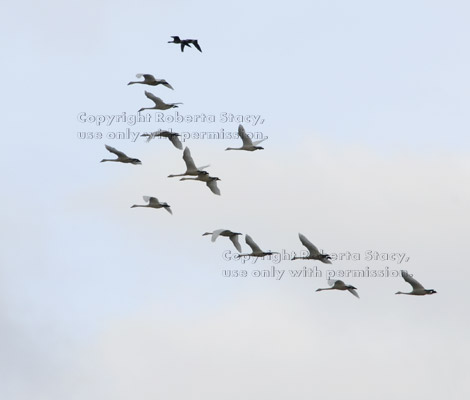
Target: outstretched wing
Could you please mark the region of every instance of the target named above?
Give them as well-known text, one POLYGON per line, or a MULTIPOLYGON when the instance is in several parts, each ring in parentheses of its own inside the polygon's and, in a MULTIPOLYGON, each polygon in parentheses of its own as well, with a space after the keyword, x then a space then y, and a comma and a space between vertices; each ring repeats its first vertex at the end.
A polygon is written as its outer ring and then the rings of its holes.
POLYGON ((246 133, 244 127, 240 124, 238 128, 238 134, 241 139, 242 139, 244 147, 245 146, 252 146, 253 144, 251 139, 246 133))
MULTIPOLYGON (((332 279, 328 279, 327 282, 330 287, 334 287, 337 281, 337 280, 332 279)), ((341 282, 343 281, 338 281, 341 282)))
POLYGON ((416 280, 409 274, 405 271, 401 271, 402 276, 406 282, 408 282, 413 288, 414 289, 424 289, 424 287, 416 280))
POLYGON ((120 151, 119 151, 113 147, 109 146, 110 145, 105 145, 105 147, 109 152, 113 153, 119 157, 122 158, 128 158, 126 154, 120 151))
POLYGON ((159 80, 158 82, 164 86, 165 86, 173 90, 175 89, 165 80, 159 80))
POLYGON ((301 242, 309 251, 310 255, 315 256, 321 255, 317 247, 306 238, 303 234, 299 233, 299 235, 298 235, 301 242))
POLYGON ((152 82, 156 81, 155 77, 153 75, 149 74, 139 74, 136 76, 139 77, 138 75, 140 75, 144 78, 146 82, 152 82))
POLYGON ((143 197, 144 201, 148 202, 150 206, 156 206, 160 205, 159 201, 156 197, 144 196, 143 197))
POLYGON ((164 106, 165 104, 161 99, 150 92, 146 91, 145 92, 146 97, 150 99, 154 102, 156 106, 164 106))
POLYGON ((232 241, 232 242, 239 253, 243 252, 242 251, 242 249, 238 239, 238 235, 233 235, 228 238, 232 241))
POLYGON ((187 146, 184 150, 183 155, 183 160, 184 160, 188 171, 196 171, 197 169, 191 155, 190 151, 188 147, 187 146))
POLYGON ((222 232, 226 231, 226 229, 219 229, 217 230, 216 230, 212 232, 211 241, 214 242, 215 242, 218 237, 219 237, 222 232))
POLYGON ((207 187, 209 187, 209 188, 212 192, 213 193, 217 195, 221 195, 221 193, 217 185, 217 181, 215 180, 211 180, 207 182, 206 183, 207 187))
POLYGON ((246 233, 245 240, 247 244, 252 250, 255 253, 262 253, 262 251, 259 247, 248 234, 247 235, 246 233))
POLYGON ((168 207, 164 207, 166 211, 167 211, 172 215, 173 214, 171 209, 168 205, 168 207))
POLYGON ((174 135, 169 136, 169 139, 174 146, 178 149, 181 150, 183 149, 183 145, 181 141, 179 139, 177 135, 176 134, 174 135))
POLYGON ((354 295, 355 297, 359 298, 359 296, 356 290, 351 288, 348 288, 348 291, 354 295))
POLYGON ((201 52, 202 52, 200 45, 199 45, 197 40, 191 40, 191 43, 194 44, 195 47, 201 52))
POLYGON ((260 140, 256 141, 253 142, 254 147, 255 146, 256 146, 261 143, 267 139, 268 139, 267 137, 260 140))

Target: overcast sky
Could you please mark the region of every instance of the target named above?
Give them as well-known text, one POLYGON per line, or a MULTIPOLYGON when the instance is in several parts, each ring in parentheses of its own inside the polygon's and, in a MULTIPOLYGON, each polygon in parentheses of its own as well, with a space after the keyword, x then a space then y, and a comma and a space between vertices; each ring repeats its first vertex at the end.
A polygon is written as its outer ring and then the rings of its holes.
MULTIPOLYGON (((470 343, 468 244, 470 191, 470 142, 468 130, 470 56, 468 50, 470 5, 463 1, 291 1, 281 5, 272 2, 158 1, 58 1, 2 3, 2 175, 0 285, 0 398, 7 400, 198 399, 210 400, 309 399, 462 399, 469 396, 470 343), (183 153, 166 140, 145 141, 139 134, 162 129, 183 133, 197 166, 210 164, 209 173, 220 178, 221 197, 213 195, 203 183, 166 178, 184 171, 183 153), (223 236, 214 243, 202 233, 221 228, 250 234, 263 250, 279 251, 287 259, 236 260, 234 246, 223 236), (235 132, 241 120, 247 132, 268 137, 258 152, 225 152, 224 148, 241 146, 240 139, 199 139, 203 132, 235 132), (328 286, 326 278, 351 271, 388 271, 392 276, 379 278, 352 276, 341 278, 358 289, 360 299, 341 291, 314 292, 328 286), (329 266, 315 261, 288 261, 288 256, 304 250, 298 238, 299 231, 336 260, 329 266), (431 296, 397 296, 393 293, 412 289, 396 272, 405 268, 427 288, 439 292, 431 296), (142 112, 150 121, 132 123, 139 109, 153 106, 144 89, 169 102, 185 103, 175 110, 142 112), (109 157, 105 143, 143 161, 141 166, 98 162, 109 157), (166 79, 175 89, 127 84, 140 72, 166 79), (155 196, 171 205, 173 216, 163 210, 129 208, 143 203, 142 195, 155 196), (172 35, 199 40, 203 52, 167 43, 172 35), (317 269, 319 277, 294 278, 291 274, 305 267, 317 269), (227 270, 248 271, 245 278, 223 277, 227 270), (94 138, 80 140, 78 132, 89 132, 94 138), (131 138, 115 139, 115 132, 125 132, 131 138), (255 277, 264 271, 275 277, 255 277), (125 114, 127 121, 110 120, 125 114)), ((242 237, 243 252, 250 251, 242 237)))

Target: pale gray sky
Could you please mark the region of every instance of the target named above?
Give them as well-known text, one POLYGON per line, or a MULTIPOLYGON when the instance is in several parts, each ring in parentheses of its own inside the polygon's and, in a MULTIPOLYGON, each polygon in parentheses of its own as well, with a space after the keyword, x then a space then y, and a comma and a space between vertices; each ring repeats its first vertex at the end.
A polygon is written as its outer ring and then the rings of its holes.
POLYGON ((470 395, 467 383, 470 369, 468 272, 467 261, 470 191, 468 118, 470 81, 468 43, 470 6, 464 1, 293 1, 280 6, 267 1, 224 4, 217 2, 98 1, 94 2, 26 1, 2 5, 3 137, 0 278, 0 398, 9 400, 188 399, 342 399, 463 399, 470 395), (165 140, 77 139, 77 131, 154 131, 160 128, 183 132, 236 131, 239 122, 223 123, 218 118, 223 113, 260 116, 261 125, 244 124, 246 130, 268 136, 262 152, 225 152, 224 148, 239 146, 239 140, 186 140, 197 165, 211 164, 210 173, 221 178, 221 197, 215 196, 202 184, 168 179, 167 174, 184 172, 182 153, 165 140), (224 250, 235 250, 225 237, 213 243, 201 234, 221 227, 250 234, 263 250, 300 252, 299 231, 328 253, 359 252, 361 261, 334 261, 331 266, 314 262, 258 260, 255 264, 224 260, 224 250), (290 278, 288 269, 318 266, 319 271, 407 269, 426 287, 438 290, 432 297, 397 296, 393 293, 410 289, 402 278, 344 278, 358 288, 361 300, 342 292, 314 292, 327 284, 325 278, 290 278), (114 123, 102 127, 78 121, 77 115, 135 115, 138 109, 153 105, 143 94, 146 89, 168 102, 183 102, 179 115, 215 115, 216 123, 114 123), (284 278, 222 278, 223 269, 268 270, 285 270, 284 278), (105 142, 143 161, 141 166, 98 162, 109 155, 105 142), (176 90, 127 84, 140 72, 167 79, 176 90), (142 204, 142 195, 153 195, 173 206, 173 217, 163 210, 130 209, 131 204, 142 204), (407 254, 408 262, 365 260, 366 251, 407 254), (198 39, 204 53, 168 44, 171 35, 198 39))

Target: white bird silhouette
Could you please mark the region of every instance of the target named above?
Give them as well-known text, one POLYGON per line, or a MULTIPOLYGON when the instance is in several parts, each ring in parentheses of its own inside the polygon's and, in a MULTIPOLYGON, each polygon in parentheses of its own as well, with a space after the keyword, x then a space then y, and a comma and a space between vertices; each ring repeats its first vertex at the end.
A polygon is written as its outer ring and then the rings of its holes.
POLYGON ((149 74, 142 74, 140 73, 135 76, 138 78, 142 78, 143 76, 144 80, 142 81, 132 81, 128 83, 128 85, 137 84, 144 84, 153 86, 162 85, 174 90, 174 89, 166 80, 162 79, 156 79, 153 75, 149 74))
POLYGON ((197 176, 201 174, 208 174, 208 172, 202 170, 208 167, 210 166, 208 165, 200 167, 196 167, 191 155, 190 151, 188 147, 187 146, 184 150, 183 155, 183 160, 185 161, 186 167, 186 172, 181 174, 174 174, 167 176, 169 177, 190 176, 197 176))
POLYGON ((246 234, 245 239, 246 244, 252 249, 252 253, 242 254, 238 255, 241 257, 244 256, 259 257, 263 257, 268 255, 279 254, 281 253, 276 252, 270 252, 272 251, 265 252, 260 249, 260 248, 253 240, 248 234, 246 234))
POLYGON ((217 181, 221 180, 217 177, 213 177, 209 176, 209 174, 204 171, 200 171, 196 178, 188 178, 184 177, 179 180, 183 181, 185 180, 200 181, 205 182, 207 187, 215 194, 217 195, 221 195, 221 193, 217 185, 217 181))
POLYGON ((151 109, 166 110, 172 108, 177 108, 179 104, 184 104, 182 103, 166 103, 158 97, 151 93, 152 92, 145 91, 145 93, 146 97, 153 101, 156 104, 152 107, 142 108, 137 112, 140 112, 144 110, 153 110, 151 109))
POLYGON ((183 145, 181 141, 180 141, 178 137, 181 136, 180 134, 168 131, 161 130, 155 132, 142 134, 141 136, 144 137, 148 137, 146 142, 149 142, 156 137, 163 137, 168 138, 171 142, 177 149, 181 150, 183 149, 183 145))
POLYGON ((343 281, 339 280, 328 280, 328 284, 331 286, 328 288, 320 288, 316 290, 317 292, 327 290, 347 290, 351 293, 356 297, 359 298, 359 294, 355 291, 358 289, 351 285, 346 285, 343 281))
POLYGON ((238 240, 238 236, 243 234, 241 233, 233 232, 229 230, 225 229, 219 229, 212 232, 207 232, 203 234, 203 236, 210 235, 211 235, 211 242, 215 242, 218 237, 221 236, 228 237, 231 241, 237 250, 237 251, 241 253, 242 249, 240 244, 238 240))
POLYGON ((401 271, 401 274, 404 280, 412 286, 413 290, 410 292, 404 293, 399 291, 395 293, 397 294, 416 295, 422 296, 421 295, 433 294, 438 293, 433 289, 426 289, 416 280, 409 274, 405 271, 401 271))
POLYGON ((132 205, 131 208, 140 207, 153 208, 157 209, 161 208, 165 208, 171 215, 172 211, 169 205, 165 202, 159 202, 159 201, 156 197, 144 196, 143 197, 144 201, 148 202, 148 204, 144 205, 132 205))
POLYGON ((240 124, 238 128, 238 134, 240 138, 241 138, 243 143, 242 147, 238 148, 233 148, 229 147, 225 149, 228 150, 239 150, 252 151, 265 149, 262 146, 256 146, 268 138, 266 138, 253 142, 251 138, 246 134, 244 127, 240 124))
POLYGON ((309 259, 318 260, 322 262, 327 264, 331 264, 331 260, 330 262, 331 257, 327 254, 323 254, 319 252, 318 248, 307 239, 303 234, 299 233, 298 235, 301 242, 308 250, 309 251, 309 255, 304 257, 298 257, 294 256, 291 260, 304 259, 309 259))
POLYGON ((99 162, 115 162, 130 163, 136 165, 140 165, 141 163, 140 159, 132 158, 128 157, 126 154, 110 146, 106 145, 105 144, 105 148, 110 152, 116 155, 117 155, 117 159, 103 159, 99 162))

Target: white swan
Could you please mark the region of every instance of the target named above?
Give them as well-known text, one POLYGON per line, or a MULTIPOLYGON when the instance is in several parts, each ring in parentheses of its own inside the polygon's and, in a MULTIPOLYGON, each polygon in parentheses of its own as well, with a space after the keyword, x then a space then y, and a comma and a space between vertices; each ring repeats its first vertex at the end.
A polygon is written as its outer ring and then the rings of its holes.
POLYGON ((246 134, 244 127, 240 124, 238 128, 238 134, 240 138, 241 138, 243 143, 242 147, 238 148, 233 148, 229 147, 224 150, 239 150, 252 151, 265 149, 262 146, 256 146, 268 138, 266 138, 253 142, 250 137, 246 134))
POLYGON ((400 291, 396 292, 396 294, 417 295, 422 295, 433 294, 438 293, 433 289, 425 289, 421 284, 405 271, 401 271, 401 274, 404 280, 410 284, 412 286, 413 290, 410 292, 405 293, 400 291))
POLYGON ((105 144, 105 148, 110 152, 114 154, 119 158, 115 159, 103 159, 99 162, 115 162, 130 163, 136 165, 140 165, 141 163, 140 159, 132 158, 128 157, 126 154, 110 146, 106 145, 105 144))
POLYGON ((196 167, 191 155, 190 151, 188 147, 187 146, 184 150, 183 155, 183 160, 185 161, 186 167, 186 172, 181 174, 174 174, 167 176, 170 177, 191 176, 197 176, 201 174, 208 174, 208 172, 202 170, 208 167, 210 166, 208 165, 200 167, 196 167))
POLYGON ((203 236, 210 235, 211 235, 211 242, 215 242, 218 237, 221 236, 228 237, 231 241, 239 253, 242 251, 241 246, 238 240, 238 236, 243 234, 241 233, 233 232, 229 230, 225 229, 219 229, 212 232, 207 232, 203 234, 203 236))
POLYGON ((263 257, 268 255, 279 254, 279 253, 270 251, 266 252, 262 251, 260 248, 253 240, 248 234, 246 234, 245 239, 246 244, 252 249, 252 253, 242 254, 238 255, 241 257, 244 256, 259 257, 263 257))
POLYGON ((132 205, 131 208, 139 207, 156 208, 154 209, 164 208, 172 215, 172 211, 169 205, 165 202, 159 202, 159 201, 156 197, 144 196, 143 197, 144 201, 148 202, 148 204, 146 205, 132 205))
POLYGON ((164 102, 158 97, 151 93, 152 92, 145 91, 145 93, 146 97, 153 101, 156 104, 152 107, 150 107, 144 108, 146 107, 140 108, 138 112, 140 112, 144 110, 153 110, 151 109, 166 110, 172 108, 177 108, 179 104, 184 104, 182 103, 168 103, 168 104, 164 102))
POLYGON ((143 76, 144 80, 142 81, 132 81, 128 83, 128 85, 137 84, 145 84, 153 86, 162 85, 174 90, 174 89, 166 80, 162 79, 156 79, 153 75, 149 74, 142 74, 140 73, 135 76, 138 78, 142 78, 143 76))
POLYGON ((343 281, 339 280, 328 280, 328 284, 331 286, 328 288, 320 288, 316 290, 317 292, 327 290, 347 290, 351 293, 356 297, 359 298, 359 294, 355 291, 357 290, 354 286, 350 285, 346 285, 343 281))
POLYGON ((308 250, 309 251, 309 255, 304 257, 298 257, 294 256, 291 260, 304 259, 309 259, 318 260, 322 262, 327 264, 331 264, 331 260, 330 262, 331 257, 327 254, 323 254, 319 252, 318 248, 309 241, 305 236, 300 233, 298 235, 301 242, 308 250))
POLYGON ((181 46, 181 51, 184 52, 185 45, 191 48, 191 44, 193 44, 196 48, 198 50, 201 52, 203 51, 198 43, 198 40, 192 39, 180 39, 179 36, 171 36, 173 39, 173 41, 169 41, 168 43, 180 44, 181 46))
POLYGON ((171 142, 177 149, 181 150, 183 149, 183 145, 181 141, 179 140, 178 136, 182 136, 180 134, 168 131, 165 131, 161 130, 159 131, 153 132, 149 134, 147 133, 140 135, 143 137, 148 137, 146 142, 149 142, 156 137, 164 137, 168 138, 171 142))
POLYGON ((196 178, 188 178, 184 177, 179 180, 183 181, 185 180, 200 181, 205 182, 207 187, 215 194, 217 195, 221 195, 221 193, 217 185, 217 181, 221 180, 217 177, 212 177, 205 171, 200 171, 197 176, 196 178))

